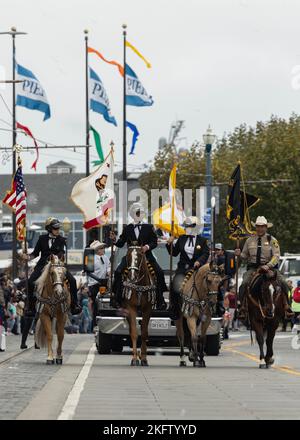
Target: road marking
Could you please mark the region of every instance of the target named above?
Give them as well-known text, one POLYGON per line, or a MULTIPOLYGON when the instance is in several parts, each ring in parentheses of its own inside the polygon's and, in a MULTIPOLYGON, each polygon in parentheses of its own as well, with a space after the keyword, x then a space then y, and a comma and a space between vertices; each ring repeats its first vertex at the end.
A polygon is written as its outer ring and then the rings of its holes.
POLYGON ((61 412, 59 416, 58 415, 58 420, 72 420, 74 416, 77 406, 79 402, 80 396, 84 388, 85 383, 88 377, 89 373, 94 361, 96 350, 95 344, 93 344, 88 353, 85 363, 80 372, 69 394, 61 412))
MULTIPOLYGON (((257 356, 253 355, 237 350, 233 349, 229 347, 224 347, 224 350, 226 350, 236 354, 238 354, 256 362, 256 363, 260 363, 260 361, 257 356)), ((300 376, 300 372, 292 368, 285 366, 280 366, 272 365, 271 369, 275 369, 282 372, 296 376, 300 376)))

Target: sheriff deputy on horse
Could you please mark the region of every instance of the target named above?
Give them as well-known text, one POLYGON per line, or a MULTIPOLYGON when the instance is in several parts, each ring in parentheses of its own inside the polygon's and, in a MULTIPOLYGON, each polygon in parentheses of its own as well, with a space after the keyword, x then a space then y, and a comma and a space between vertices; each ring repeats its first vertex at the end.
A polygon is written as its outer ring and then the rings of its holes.
MULTIPOLYGON (((113 232, 110 233, 110 237, 118 248, 122 248, 127 242, 127 246, 137 243, 142 249, 145 254, 147 260, 151 265, 155 272, 157 280, 157 289, 156 308, 163 311, 167 306, 163 296, 163 292, 168 290, 165 281, 163 271, 157 262, 151 251, 152 249, 156 248, 158 239, 152 224, 148 224, 143 222, 145 215, 145 209, 141 203, 134 203, 131 207, 129 211, 130 216, 133 218, 133 222, 125 226, 118 240, 113 232)), ((116 301, 116 306, 121 306, 122 302, 123 285, 122 282, 122 274, 127 266, 126 256, 122 258, 121 262, 115 271, 114 281, 112 289, 115 295, 116 301)))
POLYGON ((249 237, 245 242, 242 252, 239 248, 235 250, 235 254, 247 263, 247 270, 243 276, 243 281, 239 291, 239 298, 242 305, 239 314, 239 319, 245 319, 246 310, 245 305, 245 291, 252 278, 253 275, 258 269, 262 272, 266 273, 270 270, 275 271, 277 281, 280 283, 283 290, 286 295, 284 295, 285 301, 285 309, 287 316, 292 313, 288 303, 288 296, 289 288, 283 276, 278 269, 278 265, 280 256, 280 249, 279 244, 275 237, 267 233, 267 229, 273 226, 273 223, 268 223, 266 218, 263 216, 258 216, 254 224, 252 221, 252 225, 256 227, 256 235, 249 237))
MULTIPOLYGON (((66 239, 60 235, 60 228, 61 224, 57 218, 49 217, 45 223, 45 228, 48 233, 40 236, 33 251, 30 255, 23 254, 23 258, 30 260, 40 256, 40 258, 35 267, 28 281, 28 301, 29 307, 27 313, 28 316, 35 316, 35 303, 36 301, 34 296, 35 282, 40 276, 51 254, 61 257, 65 254, 66 239)), ((75 315, 80 313, 81 309, 78 305, 77 294, 77 288, 76 281, 72 274, 67 269, 66 277, 70 285, 71 301, 71 313, 75 315)))
POLYGON ((199 234, 199 222, 197 217, 192 216, 186 218, 182 226, 185 230, 186 234, 180 235, 175 244, 173 244, 175 237, 171 236, 166 245, 168 252, 171 253, 171 246, 172 248, 172 256, 180 256, 173 280, 170 295, 170 300, 171 304, 170 309, 170 318, 176 320, 180 317, 180 309, 181 305, 180 300, 181 296, 180 291, 183 281, 188 272, 192 271, 193 269, 197 269, 207 263, 209 256, 209 248, 207 244, 207 240, 199 234))

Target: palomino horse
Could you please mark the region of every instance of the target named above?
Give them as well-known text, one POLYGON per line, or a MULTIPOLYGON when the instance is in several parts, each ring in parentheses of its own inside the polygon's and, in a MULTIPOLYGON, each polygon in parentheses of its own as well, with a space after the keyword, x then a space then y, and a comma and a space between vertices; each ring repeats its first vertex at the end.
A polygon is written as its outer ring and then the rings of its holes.
POLYGON ((147 355, 148 326, 152 310, 155 303, 156 293, 156 281, 154 272, 147 262, 145 255, 140 246, 133 245, 128 248, 127 257, 127 268, 124 275, 123 284, 124 306, 127 311, 127 319, 129 326, 129 331, 132 343, 132 355, 131 366, 135 366, 139 365, 139 356, 141 361, 141 366, 148 366, 147 355), (138 355, 137 348, 137 338, 138 338, 136 322, 137 311, 140 307, 142 317, 141 328, 141 353, 138 355))
POLYGON ((56 330, 58 343, 57 348, 56 363, 61 365, 63 360, 62 353, 62 345, 64 337, 64 329, 67 317, 67 312, 70 306, 70 294, 66 284, 66 269, 63 264, 57 256, 51 255, 50 260, 45 267, 40 277, 36 282, 36 293, 38 304, 38 308, 39 318, 37 324, 36 336, 35 336, 37 345, 41 347, 48 346, 48 351, 47 364, 54 364, 54 358, 52 346, 53 333, 52 332, 52 324, 54 317, 56 321, 56 330))
POLYGON ((180 366, 186 366, 184 348, 184 337, 183 318, 186 319, 191 339, 191 346, 192 350, 188 358, 193 362, 193 367, 205 367, 204 354, 204 349, 206 341, 206 333, 211 321, 213 311, 216 306, 218 291, 222 281, 223 271, 213 262, 193 271, 190 277, 184 281, 181 288, 182 306, 180 318, 176 322, 177 335, 180 346, 180 366), (199 324, 201 325, 200 331, 200 335, 198 338, 198 328, 199 324))
MULTIPOLYGON (((279 282, 276 281, 276 273, 270 270, 267 274, 263 274, 257 271, 254 275, 246 289, 245 295, 246 307, 248 311, 250 326, 255 332, 260 351, 260 363, 259 368, 268 368, 274 363, 273 354, 273 342, 280 320, 285 316, 284 305, 284 293, 279 282), (266 355, 264 355, 264 341, 267 347, 266 355)), ((252 332, 251 339, 252 341, 252 332)))

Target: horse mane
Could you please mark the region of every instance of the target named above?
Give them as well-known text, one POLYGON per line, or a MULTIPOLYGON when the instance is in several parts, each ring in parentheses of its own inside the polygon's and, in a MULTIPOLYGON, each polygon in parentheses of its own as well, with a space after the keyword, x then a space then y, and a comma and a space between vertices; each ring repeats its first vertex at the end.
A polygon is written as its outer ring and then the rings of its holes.
POLYGON ((48 278, 51 265, 51 264, 50 260, 43 269, 43 270, 40 276, 36 281, 35 283, 37 292, 40 296, 41 295, 45 286, 47 279, 48 278))
MULTIPOLYGON (((209 264, 205 264, 198 269, 195 275, 197 281, 197 285, 198 283, 202 285, 203 279, 204 281, 205 276, 209 270, 210 269, 209 264)), ((189 291, 193 282, 193 276, 191 276, 187 281, 184 287, 183 292, 189 291)))

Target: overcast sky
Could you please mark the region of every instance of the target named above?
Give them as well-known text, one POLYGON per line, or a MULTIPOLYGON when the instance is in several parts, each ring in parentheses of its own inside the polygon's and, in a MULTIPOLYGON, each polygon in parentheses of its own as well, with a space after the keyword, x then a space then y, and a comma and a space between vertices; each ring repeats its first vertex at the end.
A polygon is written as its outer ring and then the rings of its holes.
MULTIPOLYGON (((135 155, 128 158, 129 168, 149 162, 156 153, 160 136, 168 137, 171 124, 176 118, 185 120, 185 127, 181 134, 183 138, 181 145, 186 146, 201 138, 209 123, 219 137, 241 123, 254 124, 258 120, 267 120, 272 113, 287 118, 294 111, 300 113, 300 90, 292 86, 293 69, 300 64, 300 3, 296 0, 74 0, 1 0, 1 31, 9 30, 11 26, 16 26, 17 30, 29 32, 26 36, 17 37, 17 61, 35 73, 46 91, 51 106, 52 118, 43 123, 43 113, 17 107, 17 121, 30 127, 36 137, 53 144, 85 144, 85 84, 84 29, 89 29, 89 44, 103 53, 105 57, 122 62, 122 23, 128 24, 128 40, 139 49, 152 65, 150 70, 129 48, 127 62, 136 72, 149 94, 154 97, 153 107, 128 107, 128 120, 136 124, 140 132, 135 155)), ((106 122, 100 114, 90 112, 91 123, 101 133, 105 154, 109 148, 109 142, 114 139, 117 165, 122 161, 122 80, 117 69, 103 62, 94 55, 90 55, 90 64, 102 79, 111 102, 111 109, 118 122, 118 128, 106 122)), ((59 150, 46 151, 42 150, 37 172, 45 172, 45 167, 59 158, 73 163, 79 171, 85 172, 84 151, 79 149, 77 153, 59 150)), ((0 63, 8 79, 11 75, 11 37, 0 35, 0 63)), ((11 134, 0 130, 0 146, 11 147, 11 134)), ((29 153, 23 153, 25 173, 29 171, 35 156, 29 153)), ((11 123, 11 117, 0 99, 0 118, 11 123)), ((11 87, 0 90, 4 99, 11 107, 11 87)), ((11 160, 4 166, 2 152, 0 163, 2 173, 11 173, 11 160)), ((21 135, 17 142, 30 146, 31 141, 21 135)), ((0 121, 0 128, 9 128, 6 124, 0 121)), ((128 143, 131 137, 128 132, 128 143)))

